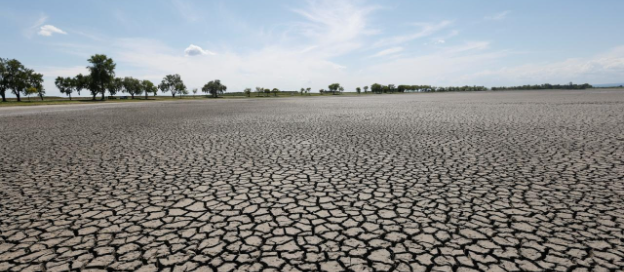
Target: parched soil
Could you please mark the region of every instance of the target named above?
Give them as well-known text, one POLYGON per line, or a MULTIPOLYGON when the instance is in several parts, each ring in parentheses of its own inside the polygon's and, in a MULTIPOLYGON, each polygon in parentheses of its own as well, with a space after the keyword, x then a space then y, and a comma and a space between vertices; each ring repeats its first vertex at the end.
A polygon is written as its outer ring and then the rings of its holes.
POLYGON ((37 107, 0 109, 0 271, 130 270, 197 271, 519 271, 624 271, 624 91, 590 90, 375 95, 264 99, 212 100, 37 107))

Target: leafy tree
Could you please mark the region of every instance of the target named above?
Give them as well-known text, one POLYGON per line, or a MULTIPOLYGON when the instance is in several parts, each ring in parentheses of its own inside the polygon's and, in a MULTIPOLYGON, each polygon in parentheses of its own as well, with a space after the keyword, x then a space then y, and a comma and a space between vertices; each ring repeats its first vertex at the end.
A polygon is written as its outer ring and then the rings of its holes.
POLYGON ((143 87, 140 80, 136 79, 132 77, 125 77, 122 82, 123 89, 122 90, 127 93, 131 95, 131 99, 134 99, 135 95, 140 95, 143 91, 143 87))
POLYGON ((90 78, 89 76, 85 76, 81 74, 77 74, 73 79, 72 84, 73 82, 73 87, 77 92, 80 97, 80 91, 83 89, 87 89, 89 86, 90 82, 90 78))
POLYGON ((113 60, 105 55, 101 54, 96 54, 91 57, 88 61, 92 65, 86 67, 90 70, 90 87, 93 97, 94 101, 96 96, 99 92, 101 95, 101 100, 105 100, 105 93, 106 89, 115 78, 115 71, 116 65, 113 60))
POLYGON ((38 92, 37 88, 33 87, 28 87, 30 88, 27 88, 25 93, 28 98, 29 102, 30 100, 30 96, 33 95, 38 94, 38 92))
POLYGON ((368 91, 369 87, 368 86, 364 86, 363 89, 364 89, 364 93, 366 93, 368 91))
POLYGON ((69 81, 65 78, 58 76, 55 80, 55 84, 57 88, 58 88, 60 92, 68 96, 70 101, 72 100, 71 95, 72 91, 73 93, 73 89, 71 86, 71 81, 69 81))
POLYGON ((394 84, 390 84, 386 87, 388 87, 388 92, 393 93, 395 93, 393 92, 397 89, 396 88, 394 84))
POLYGON ((338 88, 339 92, 340 93, 344 92, 344 86, 343 88, 342 86, 338 88))
POLYGON ((303 95, 305 91, 305 89, 303 88, 300 89, 300 94, 303 95))
POLYGON ((323 95, 325 91, 324 89, 320 89, 319 91, 320 95, 323 95))
POLYGON ((275 88, 270 91, 272 92, 274 97, 277 97, 279 92, 281 91, 277 88, 275 88))
POLYGON ((309 87, 307 88, 306 89, 306 94, 309 95, 310 95, 311 88, 309 87))
POLYGON ((182 92, 182 91, 186 89, 186 87, 183 82, 179 74, 175 74, 171 75, 166 75, 158 86, 159 89, 163 92, 171 92, 173 98, 177 94, 182 92))
MULTIPOLYGON (((142 80, 141 83, 141 89, 145 94, 145 100, 149 99, 148 98, 148 94, 151 93, 155 96, 158 90, 154 83, 153 83, 149 80, 142 80)), ((194 93, 198 92, 197 91, 196 87, 194 90, 194 93)))
POLYGON ((107 84, 107 88, 110 96, 114 96, 119 92, 123 92, 125 87, 124 84, 124 79, 116 77, 107 84))
POLYGON ((267 88, 265 89, 264 90, 265 97, 268 97, 271 91, 272 90, 267 88))
POLYGON ((17 96, 17 101, 21 101, 20 95, 21 91, 25 89, 26 85, 25 81, 27 80, 26 75, 24 70, 25 68, 20 62, 14 59, 6 61, 5 67, 6 71, 4 80, 8 81, 7 82, 7 89, 11 89, 12 93, 17 96))
POLYGON ((360 94, 361 93, 361 89, 362 88, 358 87, 356 89, 357 94, 360 94))
POLYGON ((3 58, 0 58, 0 95, 2 98, 2 102, 6 102, 6 90, 8 90, 10 85, 8 79, 9 77, 7 64, 8 60, 3 58))
POLYGON ((34 89, 35 92, 40 98, 43 102, 43 97, 45 94, 45 90, 43 86, 43 75, 39 73, 30 72, 28 79, 30 88, 28 89, 34 89))
MULTIPOLYGON (((197 94, 198 90, 197 88, 193 88, 192 90, 194 98, 195 98, 196 94, 197 94)), ((146 98, 147 100, 147 97, 146 98)))
POLYGON ((371 85, 371 91, 374 93, 381 93, 382 91, 382 85, 378 84, 379 83, 375 83, 371 85))
POLYGON ((257 95, 256 95, 257 97, 262 96, 260 95, 264 92, 264 88, 262 87, 255 87, 255 91, 257 95))
POLYGON ((201 92, 208 93, 214 98, 217 98, 219 94, 220 94, 224 93, 227 89, 227 87, 221 83, 219 79, 218 79, 211 81, 204 85, 201 92))
POLYGON ((252 96, 251 95, 251 88, 245 88, 244 90, 244 94, 248 97, 252 96))
POLYGON ((340 86, 341 87, 339 83, 333 83, 328 86, 328 89, 333 93, 331 94, 335 94, 335 92, 339 90, 340 86))

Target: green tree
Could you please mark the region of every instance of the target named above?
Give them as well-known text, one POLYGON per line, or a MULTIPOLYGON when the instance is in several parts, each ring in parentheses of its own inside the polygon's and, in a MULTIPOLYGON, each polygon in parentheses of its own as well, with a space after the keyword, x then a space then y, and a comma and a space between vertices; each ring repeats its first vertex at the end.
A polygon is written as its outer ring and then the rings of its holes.
MULTIPOLYGON (((141 88, 142 90, 145 94, 145 100, 149 99, 148 98, 148 94, 151 93, 155 96, 158 90, 154 83, 153 83, 149 80, 142 80, 141 83, 141 88)), ((197 91, 196 87, 194 90, 194 93, 198 92, 197 91)))
POLYGON ((374 93, 381 93, 382 91, 382 85, 378 84, 379 83, 375 83, 371 85, 371 91, 374 93))
POLYGON ((341 87, 339 83, 333 83, 328 86, 329 91, 331 91, 333 95, 336 91, 338 91, 340 87, 341 87))
POLYGON ((116 65, 113 60, 105 55, 101 54, 96 54, 91 57, 88 61, 92 65, 86 67, 90 70, 90 87, 93 97, 94 101, 96 96, 99 92, 101 95, 101 100, 105 100, 105 93, 106 89, 115 78, 115 71, 116 65))
POLYGON ((26 89, 25 93, 28 98, 29 102, 30 100, 30 96, 33 95, 37 94, 38 92, 36 88, 34 87, 30 87, 26 89))
POLYGON ((17 96, 17 101, 21 101, 20 95, 22 90, 25 89, 26 85, 25 80, 26 82, 25 68, 20 62, 14 59, 6 61, 6 70, 5 79, 7 82, 7 89, 11 89, 12 93, 17 96))
POLYGON ((173 98, 177 94, 182 92, 182 91, 186 89, 186 88, 179 74, 175 74, 171 75, 166 75, 158 86, 159 89, 163 92, 171 92, 173 98))
POLYGON ((244 94, 248 97, 252 96, 251 95, 251 88, 245 88, 244 90, 244 94))
POLYGON ((340 94, 341 93, 344 92, 344 87, 340 86, 338 89, 340 94))
POLYGON ((90 82, 90 78, 89 76, 85 76, 81 74, 79 74, 74 77, 72 82, 73 84, 74 89, 77 91, 79 97, 80 95, 81 90, 86 89, 89 87, 90 82))
POLYGON ((214 98, 217 98, 219 94, 220 94, 224 93, 227 89, 227 87, 221 83, 219 79, 216 79, 205 84, 202 89, 202 92, 209 94, 214 98))
POLYGON ((31 89, 32 87, 43 102, 43 97, 45 94, 45 90, 43 84, 44 80, 43 79, 43 75, 39 73, 37 73, 32 72, 29 76, 29 84, 31 89))
POLYGON ((273 96, 276 97, 277 97, 280 91, 278 88, 275 88, 271 90, 271 93, 273 93, 273 96))
POLYGON ((123 92, 127 93, 131 95, 131 99, 134 99, 135 95, 140 95, 143 91, 141 81, 132 77, 125 77, 122 82, 123 90, 123 92))
POLYGON ((271 91, 272 90, 267 88, 265 89, 264 90, 265 97, 268 97, 271 91))
POLYGON ((368 86, 364 86, 363 89, 365 94, 368 90, 370 88, 368 86))
POLYGON ((362 88, 358 87, 356 89, 357 94, 360 94, 361 93, 361 89, 362 88))
POLYGON ((192 90, 194 98, 195 98, 196 94, 197 94, 198 90, 197 88, 193 88, 192 90))
POLYGON ((262 95, 261 94, 264 92, 264 88, 262 87, 255 87, 256 96, 258 97, 262 95))
POLYGON ((114 96, 119 92, 124 91, 125 86, 124 85, 124 79, 116 77, 107 84, 107 88, 110 96, 114 96))
POLYGON ((10 83, 9 85, 8 79, 9 75, 8 74, 8 69, 7 64, 8 60, 3 58, 0 58, 0 95, 2 98, 2 102, 6 102, 6 92, 9 88, 10 83))
POLYGON ((307 89, 306 87, 306 94, 309 95, 310 95, 311 89, 309 86, 307 89))
POLYGON ((55 80, 55 84, 57 88, 58 88, 60 92, 68 96, 70 101, 72 100, 71 93, 72 95, 73 89, 72 87, 71 89, 71 82, 67 82, 69 81, 65 78, 58 76, 55 80))

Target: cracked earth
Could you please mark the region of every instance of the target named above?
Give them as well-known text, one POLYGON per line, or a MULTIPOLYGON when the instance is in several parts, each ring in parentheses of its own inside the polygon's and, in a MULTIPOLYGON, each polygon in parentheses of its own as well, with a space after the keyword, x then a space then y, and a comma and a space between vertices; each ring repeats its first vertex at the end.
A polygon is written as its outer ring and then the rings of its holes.
POLYGON ((136 270, 145 271, 624 271, 624 91, 590 90, 582 91, 454 93, 260 99, 233 99, 0 109, 0 271, 136 270))

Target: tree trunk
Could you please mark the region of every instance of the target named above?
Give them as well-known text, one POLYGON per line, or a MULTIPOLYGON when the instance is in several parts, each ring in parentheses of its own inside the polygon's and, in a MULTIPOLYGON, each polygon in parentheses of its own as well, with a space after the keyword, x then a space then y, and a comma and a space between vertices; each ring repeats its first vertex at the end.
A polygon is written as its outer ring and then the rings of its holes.
POLYGON ((6 95, 3 91, 0 95, 2 96, 2 102, 7 102, 6 97, 6 95))
POLYGON ((106 100, 105 99, 105 91, 102 91, 101 100, 102 101, 106 100))
POLYGON ((21 102, 21 99, 20 94, 21 93, 17 92, 16 97, 17 97, 17 101, 20 102, 21 102))
POLYGON ((131 93, 131 99, 134 99, 134 95, 135 94, 131 93))
POLYGON ((72 100, 71 95, 70 93, 69 95, 69 100, 71 101, 72 100))
POLYGON ((42 94, 38 95, 40 96, 41 101, 43 101, 43 95, 42 94))
POLYGON ((145 100, 148 100, 148 94, 146 91, 145 96, 145 100))

